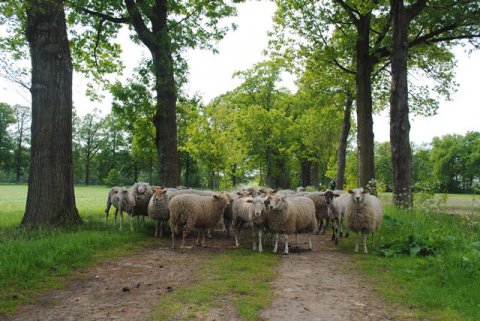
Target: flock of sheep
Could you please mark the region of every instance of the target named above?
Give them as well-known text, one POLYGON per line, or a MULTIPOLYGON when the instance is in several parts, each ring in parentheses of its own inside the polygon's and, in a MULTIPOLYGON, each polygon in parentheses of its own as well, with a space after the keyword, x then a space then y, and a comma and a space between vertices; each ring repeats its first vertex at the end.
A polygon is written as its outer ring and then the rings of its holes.
POLYGON ((172 235, 172 248, 175 248, 175 235, 182 235, 180 252, 186 248, 185 241, 190 232, 194 230, 198 231, 197 245, 206 246, 205 236, 220 223, 228 236, 231 228, 234 233, 236 246, 239 246, 239 236, 243 228, 247 227, 252 230, 253 250, 262 252, 264 242, 263 233, 269 230, 274 238, 273 252, 277 253, 279 233, 284 234, 285 243, 284 254, 289 253, 288 234, 295 234, 295 244, 298 248, 298 233, 308 233, 308 249, 312 249, 311 233, 325 233, 327 227, 332 226, 332 239, 337 244, 342 232, 343 220, 348 231, 356 232, 355 252, 357 253, 360 233, 363 239, 363 252, 367 254, 366 235, 372 233, 372 242, 374 246, 374 233, 380 229, 383 217, 382 205, 379 199, 364 188, 359 188, 348 191, 328 190, 321 192, 305 192, 303 188, 299 188, 295 191, 291 190, 255 189, 243 189, 237 192, 212 192, 180 187, 178 188, 152 187, 147 183, 136 183, 131 188, 114 187, 109 191, 105 213, 105 224, 112 204, 115 208, 115 226, 117 221, 117 214, 120 213, 120 231, 123 224, 123 211, 130 216, 130 227, 133 231, 132 219, 135 215, 138 219, 147 216, 156 221, 155 237, 162 236, 163 224, 169 221, 172 235))

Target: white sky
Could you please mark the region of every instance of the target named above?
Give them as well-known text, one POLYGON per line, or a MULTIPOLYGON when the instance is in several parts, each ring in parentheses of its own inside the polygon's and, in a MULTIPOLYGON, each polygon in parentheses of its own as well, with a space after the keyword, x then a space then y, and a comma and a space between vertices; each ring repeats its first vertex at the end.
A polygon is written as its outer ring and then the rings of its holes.
MULTIPOLYGON (((268 39, 267 33, 273 26, 271 18, 275 9, 275 4, 271 2, 264 2, 250 1, 238 5, 238 16, 233 19, 238 25, 238 29, 229 33, 217 46, 221 53, 215 55, 207 51, 195 50, 187 53, 187 59, 190 67, 189 82, 186 87, 188 94, 199 93, 203 98, 204 102, 208 102, 215 97, 229 90, 233 89, 240 84, 240 80, 231 78, 235 71, 250 68, 256 63, 266 58, 261 54, 267 46, 268 39)), ((442 102, 436 116, 424 118, 418 117, 414 119, 410 118, 411 124, 410 139, 417 144, 430 142, 433 137, 453 133, 463 134, 469 131, 480 131, 480 101, 477 97, 480 88, 477 75, 480 71, 480 52, 476 52, 468 56, 461 50, 456 50, 458 65, 456 76, 456 80, 459 85, 458 90, 452 97, 452 102, 442 102)), ((108 95, 102 102, 91 102, 85 95, 86 80, 76 74, 74 78, 74 105, 80 116, 98 107, 105 114, 110 111, 110 99, 108 95)), ((135 45, 129 41, 127 32, 121 32, 120 37, 124 51, 122 58, 126 66, 122 79, 129 77, 140 59, 149 55, 145 48, 135 45)), ((0 101, 12 104, 30 105, 29 93, 17 86, 5 80, 0 78, 0 101)), ((389 127, 388 110, 380 115, 374 116, 374 126, 375 140, 381 142, 389 140, 389 127)), ((294 90, 292 78, 283 82, 286 87, 294 90)))

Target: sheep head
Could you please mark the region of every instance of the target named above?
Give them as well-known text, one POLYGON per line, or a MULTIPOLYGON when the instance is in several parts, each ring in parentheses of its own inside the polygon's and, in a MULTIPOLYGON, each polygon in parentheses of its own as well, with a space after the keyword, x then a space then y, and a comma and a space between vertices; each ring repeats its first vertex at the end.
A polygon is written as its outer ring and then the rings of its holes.
POLYGON ((167 196, 166 195, 167 189, 163 186, 155 186, 153 189, 155 200, 160 200, 167 196))
POLYGON ((246 200, 247 203, 252 203, 254 211, 254 215, 256 219, 257 218, 261 216, 267 209, 267 204, 269 204, 269 202, 268 197, 257 197, 250 199, 246 200))
POLYGON ((348 191, 352 196, 353 201, 356 203, 360 203, 364 201, 364 196, 369 193, 369 190, 365 188, 359 188, 351 190, 348 191))

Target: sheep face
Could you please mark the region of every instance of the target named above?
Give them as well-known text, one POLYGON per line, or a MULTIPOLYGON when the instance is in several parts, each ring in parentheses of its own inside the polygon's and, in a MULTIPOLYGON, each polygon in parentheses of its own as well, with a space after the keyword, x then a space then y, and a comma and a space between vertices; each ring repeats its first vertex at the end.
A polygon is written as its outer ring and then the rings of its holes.
POLYGON ((224 205, 224 209, 231 203, 232 199, 229 194, 225 192, 220 192, 222 193, 216 193, 212 195, 215 200, 223 201, 224 205))
POLYGON ((324 195, 326 203, 327 206, 330 205, 330 204, 334 197, 334 193, 330 190, 326 190, 328 191, 325 191, 325 197, 324 195))
POLYGON ((239 191, 236 193, 240 198, 245 197, 251 196, 251 191, 247 190, 242 190, 244 191, 239 191))
POLYGON ((137 183, 136 186, 137 194, 144 194, 147 188, 147 187, 146 183, 137 183))
POLYGON ((154 187, 153 191, 154 191, 153 197, 154 197, 156 201, 160 201, 164 199, 166 197, 166 193, 167 191, 163 186, 161 187, 154 187))
POLYGON ((269 204, 269 201, 267 197, 264 198, 256 197, 257 198, 249 199, 245 202, 252 203, 253 205, 254 213, 254 217, 257 218, 258 218, 263 214, 261 213, 265 213, 267 204, 269 204))
POLYGON ((286 196, 279 196, 277 195, 272 197, 270 196, 268 197, 269 207, 272 211, 274 211, 279 210, 283 208, 285 203, 286 203, 286 196))
POLYGON ((369 193, 369 190, 365 188, 359 188, 357 189, 349 190, 349 192, 352 196, 354 203, 361 203, 365 200, 364 199, 365 194, 369 193))

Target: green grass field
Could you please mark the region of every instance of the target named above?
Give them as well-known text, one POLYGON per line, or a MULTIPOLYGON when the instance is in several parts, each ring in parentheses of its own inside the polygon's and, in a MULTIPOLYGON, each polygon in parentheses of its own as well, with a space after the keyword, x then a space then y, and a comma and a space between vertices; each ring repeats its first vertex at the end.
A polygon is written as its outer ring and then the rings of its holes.
MULTIPOLYGON (((347 253, 352 253, 354 262, 368 275, 378 291, 388 301, 400 303, 419 320, 480 320, 480 218, 475 195, 452 195, 442 202, 464 214, 456 215, 444 215, 434 211, 436 205, 429 208, 412 211, 397 210, 387 205, 382 229, 377 236, 377 248, 370 248, 370 255, 353 255, 353 237, 341 240, 341 248, 347 253)), ((108 189, 104 187, 90 187, 80 186, 75 188, 77 206, 84 223, 76 228, 47 230, 25 230, 18 227, 23 215, 27 186, 0 185, 0 315, 12 313, 19 304, 31 301, 40 294, 65 285, 73 271, 89 266, 102 259, 126 255, 134 250, 154 244, 153 223, 148 223, 145 228, 137 228, 133 233, 126 229, 122 232, 114 228, 111 217, 107 227, 104 223, 104 205, 108 189)), ((275 255, 254 253, 249 250, 242 249, 233 251, 223 251, 205 262, 205 267, 215 266, 215 270, 199 278, 199 282, 180 289, 160 303, 153 318, 157 320, 167 320, 173 315, 184 312, 181 303, 188 302, 190 313, 197 314, 216 306, 219 293, 229 293, 239 315, 246 320, 255 320, 259 318, 259 310, 269 304, 272 298, 269 282, 275 277, 274 270, 279 261, 275 255), (239 273, 230 273, 236 269, 239 273)), ((182 315, 185 320, 192 315, 182 315)))

